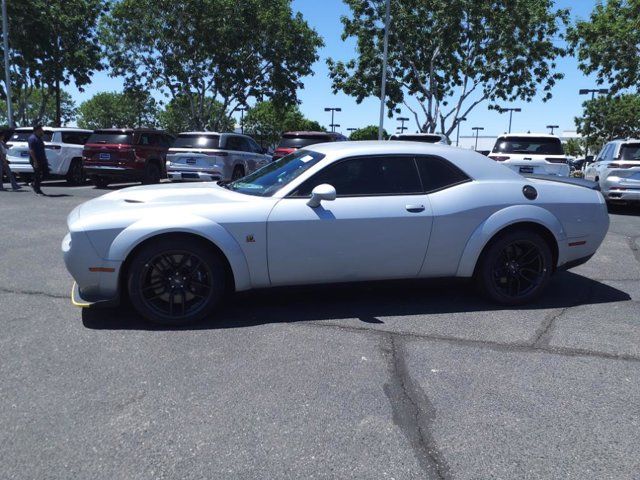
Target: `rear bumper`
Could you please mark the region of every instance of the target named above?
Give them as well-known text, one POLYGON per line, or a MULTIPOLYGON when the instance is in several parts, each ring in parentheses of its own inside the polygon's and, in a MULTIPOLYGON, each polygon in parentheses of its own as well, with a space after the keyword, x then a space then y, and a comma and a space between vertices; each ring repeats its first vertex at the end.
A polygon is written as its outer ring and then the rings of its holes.
POLYGON ((26 162, 22 159, 18 159, 14 157, 8 156, 7 159, 9 163, 11 170, 15 173, 28 173, 32 174, 34 171, 32 166, 27 160, 26 162))
POLYGON ((630 181, 627 179, 615 176, 605 178, 601 183, 602 191, 605 199, 615 201, 640 201, 640 182, 636 181, 630 181))
POLYGON ((143 171, 141 170, 133 169, 125 167, 114 166, 84 165, 83 169, 86 175, 90 177, 102 177, 117 178, 137 180, 141 179, 143 175, 143 171))
POLYGON ((201 169, 185 168, 169 165, 167 165, 167 176, 172 181, 192 181, 196 182, 201 181, 218 181, 223 179, 223 173, 216 169, 201 169))

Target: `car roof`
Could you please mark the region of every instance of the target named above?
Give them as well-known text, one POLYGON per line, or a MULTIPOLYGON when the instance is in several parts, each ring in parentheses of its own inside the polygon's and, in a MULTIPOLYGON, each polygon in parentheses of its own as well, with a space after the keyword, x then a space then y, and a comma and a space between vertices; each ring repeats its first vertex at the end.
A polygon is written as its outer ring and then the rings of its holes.
POLYGON ((443 138, 447 138, 447 136, 441 133, 429 133, 422 132, 418 133, 395 133, 390 136, 397 137, 401 137, 408 136, 412 137, 425 136, 437 136, 443 138))
POLYGON ((302 149, 323 154, 334 159, 353 156, 376 155, 429 155, 441 157, 453 163, 474 179, 502 179, 506 180, 523 179, 520 175, 507 167, 498 163, 481 154, 471 150, 454 147, 448 145, 406 141, 390 141, 360 141, 330 142, 310 145, 302 149))
POLYGON ((345 136, 337 132, 310 131, 289 131, 283 133, 282 136, 312 136, 325 137, 327 136, 335 138, 341 138, 345 136))
MULTIPOLYGON (((84 129, 73 127, 55 127, 43 126, 43 130, 45 131, 78 132, 87 133, 91 133, 94 131, 89 129, 84 129)), ((33 131, 33 127, 18 127, 13 131, 20 132, 29 132, 33 131)))
POLYGON ((521 137, 530 137, 541 138, 539 137, 548 138, 558 139, 560 138, 556 135, 552 135, 547 133, 532 133, 529 132, 525 133, 506 133, 499 135, 500 138, 521 137))
POLYGON ((179 135, 221 135, 223 134, 218 132, 212 131, 187 131, 185 132, 181 132, 177 134, 179 135))
POLYGON ((163 130, 148 128, 105 128, 103 129, 96 129, 95 132, 98 133, 136 133, 140 132, 149 133, 167 133, 163 130))

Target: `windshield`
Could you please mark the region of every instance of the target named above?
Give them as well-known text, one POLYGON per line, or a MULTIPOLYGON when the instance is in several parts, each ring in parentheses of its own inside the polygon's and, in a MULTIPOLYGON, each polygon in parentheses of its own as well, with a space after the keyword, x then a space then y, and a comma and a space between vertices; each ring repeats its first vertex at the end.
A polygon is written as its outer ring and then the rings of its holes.
POLYGON ((133 135, 131 133, 109 132, 94 132, 89 138, 87 142, 89 144, 132 144, 133 135))
MULTIPOLYGON (((33 131, 16 131, 11 137, 10 141, 17 142, 27 142, 33 131)), ((49 131, 45 131, 42 138, 44 142, 49 142, 52 140, 53 132, 49 131)))
POLYGON ((633 160, 640 161, 640 143, 636 143, 632 144, 626 144, 621 147, 620 159, 625 160, 633 160))
POLYGON ((406 141, 412 141, 428 143, 436 143, 441 141, 442 137, 438 135, 392 135, 389 140, 406 141))
POLYGON ((301 148, 318 143, 329 142, 331 141, 331 137, 322 135, 284 135, 280 141, 278 148, 301 148))
POLYGON ((538 155, 563 155, 563 148, 560 139, 551 137, 499 137, 497 140, 493 150, 494 153, 516 153, 538 155))
POLYGON ((215 149, 219 148, 219 135, 184 134, 180 134, 175 140, 172 146, 174 148, 194 148, 215 149))
POLYGON ((303 150, 299 150, 265 166, 253 173, 228 185, 226 188, 246 194, 265 197, 270 196, 285 186, 311 167, 324 158, 324 154, 303 150))

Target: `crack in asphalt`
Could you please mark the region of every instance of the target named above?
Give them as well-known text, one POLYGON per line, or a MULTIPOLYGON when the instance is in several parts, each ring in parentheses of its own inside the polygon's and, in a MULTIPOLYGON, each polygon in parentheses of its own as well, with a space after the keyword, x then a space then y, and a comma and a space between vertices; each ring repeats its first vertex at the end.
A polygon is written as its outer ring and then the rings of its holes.
POLYGON ((640 239, 640 235, 636 236, 629 236, 627 237, 629 246, 636 260, 640 263, 640 244, 639 246, 638 242, 640 239))
POLYGON ((394 422, 408 439, 422 468, 429 477, 444 480, 452 478, 447 464, 437 447, 431 428, 436 416, 436 410, 426 394, 419 384, 411 378, 406 362, 404 349, 394 334, 387 334, 382 337, 382 351, 389 360, 389 381, 383 386, 392 408, 394 422))
POLYGON ((542 353, 573 357, 590 357, 602 359, 635 362, 640 363, 640 357, 632 355, 610 353, 586 349, 540 345, 533 345, 529 342, 522 342, 504 343, 485 340, 478 340, 431 334, 420 334, 404 332, 391 332, 383 330, 327 323, 313 322, 313 321, 298 325, 302 327, 308 326, 314 328, 330 328, 358 333, 368 333, 374 335, 387 335, 392 334, 397 338, 450 343, 456 345, 491 349, 498 352, 515 352, 542 353))
POLYGON ((13 294, 17 295, 38 296, 42 296, 50 298, 61 299, 69 299, 69 295, 52 294, 47 292, 26 290, 21 290, 9 289, 0 287, 0 294, 13 294))
POLYGON ((531 343, 532 346, 548 346, 553 335, 553 331, 555 326, 555 322, 566 313, 566 312, 575 307, 567 307, 560 309, 560 311, 551 315, 546 319, 543 322, 540 328, 537 330, 531 343))

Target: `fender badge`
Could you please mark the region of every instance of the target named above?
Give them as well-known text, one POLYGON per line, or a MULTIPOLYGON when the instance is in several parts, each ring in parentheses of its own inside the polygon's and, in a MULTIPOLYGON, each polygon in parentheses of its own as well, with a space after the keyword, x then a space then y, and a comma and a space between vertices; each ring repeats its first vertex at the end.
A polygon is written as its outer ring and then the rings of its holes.
POLYGON ((246 238, 246 242, 249 243, 255 243, 255 239, 254 235, 247 235, 246 238))

